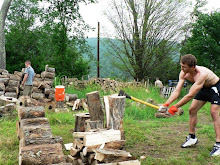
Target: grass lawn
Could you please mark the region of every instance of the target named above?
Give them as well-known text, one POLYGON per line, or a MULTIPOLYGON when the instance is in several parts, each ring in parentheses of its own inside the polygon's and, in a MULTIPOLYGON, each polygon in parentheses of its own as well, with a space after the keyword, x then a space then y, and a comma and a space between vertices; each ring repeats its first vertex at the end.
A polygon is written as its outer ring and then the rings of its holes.
MULTIPOLYGON (((124 122, 125 137, 127 142, 125 149, 138 159, 142 156, 146 156, 146 159, 141 161, 143 165, 153 164, 156 165, 189 165, 187 164, 196 165, 220 165, 220 157, 214 158, 210 157, 209 154, 215 142, 215 135, 214 128, 209 108, 211 104, 207 103, 198 113, 197 137, 199 140, 199 144, 193 148, 182 149, 180 146, 185 140, 185 139, 188 134, 188 121, 189 119, 188 110, 190 103, 183 106, 184 112, 183 116, 177 116, 170 118, 155 118, 154 114, 157 113, 155 109, 142 105, 127 99, 126 104, 124 122)), ((19 142, 16 136, 16 121, 18 120, 17 116, 8 118, 6 117, 0 119, 0 165, 18 165, 18 152, 19 142)), ((74 113, 83 113, 81 112, 71 112, 67 113, 54 113, 46 114, 49 120, 52 130, 54 136, 62 136, 64 140, 64 143, 68 143, 73 142, 72 134, 74 127, 75 119, 73 116, 74 113)), ((147 98, 151 98, 158 103, 164 103, 165 99, 161 98, 158 94, 158 89, 150 88, 148 93, 144 88, 138 87, 137 89, 132 87, 124 89, 130 95, 145 101, 147 98)), ((87 93, 96 90, 100 91, 101 96, 108 94, 102 91, 96 86, 78 91, 72 88, 67 89, 67 93, 76 93, 81 98, 85 97, 87 93)), ((63 151, 67 155, 69 151, 63 151)))

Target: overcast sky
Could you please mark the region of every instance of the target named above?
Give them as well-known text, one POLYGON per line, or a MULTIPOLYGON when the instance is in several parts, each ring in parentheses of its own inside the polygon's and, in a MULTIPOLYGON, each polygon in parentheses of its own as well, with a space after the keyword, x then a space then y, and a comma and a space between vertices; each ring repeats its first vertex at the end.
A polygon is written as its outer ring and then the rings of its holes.
MULTIPOLYGON (((85 5, 81 5, 80 8, 80 12, 84 19, 91 27, 95 28, 95 30, 90 32, 86 34, 89 37, 97 37, 97 27, 98 21, 100 22, 101 32, 108 30, 111 30, 111 25, 105 17, 104 15, 103 17, 103 10, 107 9, 108 7, 108 2, 111 0, 97 0, 100 2, 96 4, 85 5)), ((207 0, 208 2, 208 3, 205 7, 209 12, 212 11, 217 10, 215 9, 220 8, 220 0, 207 0)), ((0 7, 1 7, 4 0, 0 0, 0 7)), ((102 38, 102 35, 101 36, 102 38)))

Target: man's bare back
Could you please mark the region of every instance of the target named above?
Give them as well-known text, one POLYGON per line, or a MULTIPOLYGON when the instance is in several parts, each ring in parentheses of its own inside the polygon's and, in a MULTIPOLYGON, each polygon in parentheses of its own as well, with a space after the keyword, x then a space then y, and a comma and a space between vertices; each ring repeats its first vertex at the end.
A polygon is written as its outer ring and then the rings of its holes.
POLYGON ((185 73, 182 71, 181 70, 180 76, 184 79, 194 83, 202 76, 204 78, 204 82, 205 81, 203 86, 206 87, 210 87, 214 85, 219 81, 219 77, 209 69, 205 67, 201 66, 196 66, 195 69, 195 74, 191 75, 190 73, 185 73))

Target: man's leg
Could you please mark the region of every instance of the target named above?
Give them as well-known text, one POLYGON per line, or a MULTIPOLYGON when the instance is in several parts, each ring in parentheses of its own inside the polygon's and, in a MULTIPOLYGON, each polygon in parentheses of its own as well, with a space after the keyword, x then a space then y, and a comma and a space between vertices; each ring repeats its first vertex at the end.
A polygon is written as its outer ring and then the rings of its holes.
POLYGON ((182 148, 185 148, 193 146, 198 143, 198 139, 195 136, 195 129, 197 122, 197 113, 202 106, 206 103, 206 101, 202 101, 194 99, 192 102, 192 103, 189 109, 189 136, 187 136, 186 142, 181 145, 182 148))
POLYGON ((189 109, 189 133, 191 134, 195 134, 195 128, 197 124, 197 113, 202 107, 206 102, 207 101, 204 101, 193 99, 192 103, 189 109))
POLYGON ((219 115, 220 105, 212 104, 211 105, 211 115, 213 119, 214 125, 216 136, 216 143, 213 148, 213 149, 210 153, 211 156, 220 156, 220 119, 219 115))

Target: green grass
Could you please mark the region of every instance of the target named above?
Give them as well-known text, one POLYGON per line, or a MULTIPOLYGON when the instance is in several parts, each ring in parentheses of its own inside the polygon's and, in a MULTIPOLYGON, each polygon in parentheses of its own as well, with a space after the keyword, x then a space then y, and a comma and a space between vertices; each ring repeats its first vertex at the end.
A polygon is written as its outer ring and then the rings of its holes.
MULTIPOLYGON (((206 104, 199 112, 198 116, 197 135, 200 142, 195 148, 181 149, 180 146, 185 140, 186 135, 188 135, 188 121, 189 119, 188 110, 190 103, 183 106, 184 110, 184 114, 181 116, 177 116, 170 118, 155 118, 156 110, 128 99, 127 98, 124 119, 124 126, 126 141, 127 141, 125 149, 131 153, 135 158, 140 159, 140 156, 146 156, 146 159, 141 161, 143 165, 186 165, 190 164, 195 165, 209 165, 220 164, 220 158, 211 158, 209 154, 215 141, 215 134, 209 107, 210 109, 210 104, 206 104)), ((9 118, 0 118, 0 165, 14 165, 18 164, 18 154, 19 142, 16 136, 16 125, 17 117, 13 117, 9 118)), ((73 142, 72 132, 74 128, 75 120, 74 114, 79 112, 71 112, 65 113, 49 113, 45 115, 49 120, 52 130, 54 136, 62 136, 65 144, 73 142)), ((151 87, 148 92, 144 88, 140 87, 137 88, 132 87, 123 89, 128 94, 144 101, 151 98, 158 103, 164 103, 166 100, 160 97, 157 89, 151 87)), ((104 92, 97 86, 92 85, 82 90, 77 90, 72 87, 66 89, 66 93, 74 93, 78 94, 79 98, 85 98, 87 93, 96 90, 100 91, 101 96, 109 94, 109 92, 104 92)), ((66 155, 70 153, 68 151, 64 151, 66 155)))

